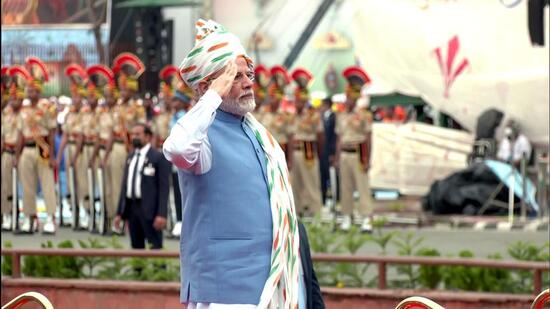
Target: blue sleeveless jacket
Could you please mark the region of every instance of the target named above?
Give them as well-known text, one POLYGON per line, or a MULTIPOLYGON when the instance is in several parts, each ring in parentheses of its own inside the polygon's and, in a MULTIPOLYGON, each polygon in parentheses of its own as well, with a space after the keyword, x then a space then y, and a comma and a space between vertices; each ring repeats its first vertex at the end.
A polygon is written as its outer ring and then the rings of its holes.
POLYGON ((212 153, 212 168, 203 175, 195 175, 183 170, 178 170, 180 185, 185 184, 185 198, 183 202, 183 218, 180 242, 181 276, 181 301, 234 304, 258 304, 263 287, 267 279, 270 267, 272 236, 272 220, 266 173, 266 160, 264 152, 250 128, 241 119, 217 109, 215 120, 207 131, 212 153))

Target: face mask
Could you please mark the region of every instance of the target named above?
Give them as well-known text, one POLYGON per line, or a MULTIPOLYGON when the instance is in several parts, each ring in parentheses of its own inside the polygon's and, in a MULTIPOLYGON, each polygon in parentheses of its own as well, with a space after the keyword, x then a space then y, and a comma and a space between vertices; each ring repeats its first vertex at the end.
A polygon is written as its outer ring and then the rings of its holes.
POLYGON ((512 134, 513 132, 511 128, 510 127, 506 127, 504 130, 504 134, 506 138, 511 139, 512 139, 512 134))
POLYGON ((141 139, 137 138, 133 138, 132 140, 132 144, 134 147, 135 148, 140 148, 142 147, 142 143, 141 139))

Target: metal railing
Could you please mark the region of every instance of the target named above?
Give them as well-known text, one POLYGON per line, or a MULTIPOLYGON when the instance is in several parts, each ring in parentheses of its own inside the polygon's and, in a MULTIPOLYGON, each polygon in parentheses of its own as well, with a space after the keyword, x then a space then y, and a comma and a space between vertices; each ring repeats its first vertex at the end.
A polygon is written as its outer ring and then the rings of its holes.
MULTIPOLYGON (((486 259, 454 258, 432 257, 396 256, 341 255, 330 254, 312 254, 312 260, 318 262, 337 262, 360 263, 376 263, 378 267, 378 289, 387 289, 387 264, 418 265, 443 266, 463 266, 493 268, 517 270, 528 270, 533 271, 533 275, 534 289, 533 294, 539 294, 542 290, 542 273, 550 271, 550 262, 504 261, 486 259)), ((1 256, 12 256, 12 278, 21 278, 21 256, 61 256, 84 257, 133 257, 156 258, 179 258, 179 252, 175 251, 145 250, 114 250, 92 249, 22 249, 6 248, 1 250, 1 256)))

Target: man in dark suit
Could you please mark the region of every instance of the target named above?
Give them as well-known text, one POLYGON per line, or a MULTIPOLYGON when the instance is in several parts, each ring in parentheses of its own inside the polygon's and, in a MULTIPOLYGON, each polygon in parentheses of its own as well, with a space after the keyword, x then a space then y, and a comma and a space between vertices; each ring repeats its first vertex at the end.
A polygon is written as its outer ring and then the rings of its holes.
POLYGON ((121 219, 128 221, 132 249, 145 249, 145 238, 150 244, 152 249, 162 249, 162 229, 166 226, 167 204, 169 189, 170 163, 164 158, 162 153, 151 147, 152 130, 145 124, 139 123, 132 128, 131 135, 134 151, 128 155, 122 184, 122 188, 114 227, 119 227, 121 219))
MULTIPOLYGON (((324 99, 321 106, 320 111, 324 129, 324 141, 325 141, 321 155, 320 162, 321 188, 323 204, 326 204, 327 193, 328 185, 330 181, 330 175, 329 171, 331 162, 334 158, 336 151, 336 135, 335 130, 336 120, 336 116, 332 109, 332 105, 333 103, 330 97, 324 99)), ((329 184, 331 185, 338 185, 339 184, 329 184)))
POLYGON ((310 251, 309 243, 307 233, 305 228, 301 222, 298 222, 300 242, 300 255, 302 266, 305 285, 306 299, 307 309, 324 309, 325 306, 315 272, 313 266, 310 251))

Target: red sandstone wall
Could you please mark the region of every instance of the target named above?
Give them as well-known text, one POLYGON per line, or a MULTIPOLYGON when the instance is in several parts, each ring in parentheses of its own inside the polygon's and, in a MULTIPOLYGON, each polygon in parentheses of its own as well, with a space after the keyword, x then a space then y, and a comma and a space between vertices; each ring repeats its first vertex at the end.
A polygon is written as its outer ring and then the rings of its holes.
MULTIPOLYGON (((56 309, 121 308, 152 308, 156 309, 171 308, 186 308, 179 303, 179 283, 127 282, 84 280, 25 279, 2 278, 1 301, 2 305, 24 292, 33 291, 39 292, 48 297, 56 309)), ((370 308, 393 309, 402 300, 413 295, 428 297, 449 309, 463 309, 478 308, 497 309, 505 308, 510 309, 529 308, 534 296, 479 293, 465 293, 402 291, 367 289, 345 289, 325 288, 324 292, 327 308, 342 309, 357 309, 370 308)), ((30 309, 39 307, 28 304, 21 307, 30 309)))

